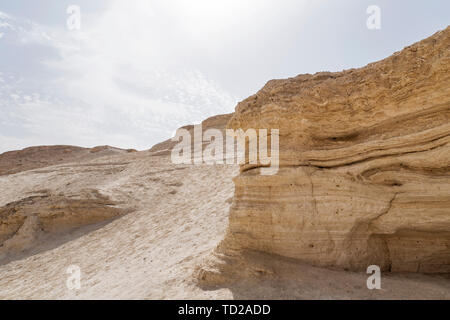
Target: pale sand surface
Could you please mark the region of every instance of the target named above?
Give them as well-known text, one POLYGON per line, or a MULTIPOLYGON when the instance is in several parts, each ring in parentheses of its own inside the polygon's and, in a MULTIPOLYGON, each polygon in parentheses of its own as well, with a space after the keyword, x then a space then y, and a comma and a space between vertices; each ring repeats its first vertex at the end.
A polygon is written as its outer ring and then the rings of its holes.
POLYGON ((366 284, 367 274, 317 268, 291 261, 269 257, 277 267, 277 273, 226 284, 219 288, 202 288, 197 285, 194 275, 196 269, 224 237, 228 221, 228 212, 234 190, 232 179, 239 171, 236 166, 174 165, 166 158, 149 156, 148 151, 101 158, 89 161, 53 166, 0 177, 0 206, 34 194, 40 190, 72 192, 88 188, 96 190, 133 211, 108 223, 100 223, 62 234, 42 235, 36 239, 37 246, 24 252, 19 252, 0 262, 0 299, 247 299, 251 298, 296 299, 414 298, 425 299, 429 298, 450 299, 450 280, 448 276, 431 276, 416 274, 398 274, 382 275, 382 290, 368 290, 366 284), (81 290, 69 290, 66 285, 67 277, 66 271, 69 265, 78 265, 81 269, 81 290))

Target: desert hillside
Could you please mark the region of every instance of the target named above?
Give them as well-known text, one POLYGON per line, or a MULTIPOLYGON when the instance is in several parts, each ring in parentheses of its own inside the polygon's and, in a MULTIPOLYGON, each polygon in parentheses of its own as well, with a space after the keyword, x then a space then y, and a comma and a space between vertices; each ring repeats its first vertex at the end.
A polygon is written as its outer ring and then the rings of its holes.
POLYGON ((69 162, 73 162, 78 160, 85 161, 109 155, 119 154, 129 152, 134 152, 134 149, 124 150, 107 146, 100 146, 92 148, 84 148, 72 146, 39 146, 37 147, 31 147, 16 151, 11 151, 0 154, 0 175, 14 174, 20 172, 69 162))
POLYGON ((271 176, 260 176, 260 165, 227 165, 171 164, 170 154, 175 142, 167 140, 147 151, 134 152, 107 147, 88 149, 66 146, 32 148, 0 154, 0 299, 331 299, 450 299, 450 204, 449 196, 450 27, 386 59, 361 68, 337 73, 321 73, 271 81, 260 92, 238 104, 235 114, 217 116, 204 121, 202 126, 210 128, 280 128, 280 170, 271 176), (367 290, 365 266, 378 263, 382 268, 382 290, 367 290), (80 289, 67 288, 68 268, 75 265, 81 269, 80 289))

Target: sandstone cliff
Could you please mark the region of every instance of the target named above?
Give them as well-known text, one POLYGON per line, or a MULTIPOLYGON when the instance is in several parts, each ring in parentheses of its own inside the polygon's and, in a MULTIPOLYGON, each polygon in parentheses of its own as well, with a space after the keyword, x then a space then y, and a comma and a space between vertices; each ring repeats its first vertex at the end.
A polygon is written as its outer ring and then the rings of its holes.
POLYGON ((448 28, 385 59, 362 68, 335 73, 325 72, 282 80, 271 80, 258 93, 239 103, 229 124, 230 128, 278 128, 280 132, 280 170, 275 176, 260 175, 258 166, 241 165, 241 174, 235 179, 235 195, 230 214, 227 236, 216 252, 234 258, 248 249, 297 259, 321 266, 334 266, 356 270, 364 270, 371 264, 382 266, 382 270, 424 272, 450 272, 450 26, 448 28))
POLYGON ((85 148, 73 146, 59 145, 55 146, 39 146, 26 148, 22 150, 9 151, 2 154, 0 154, 0 175, 4 175, 13 174, 29 170, 46 167, 54 165, 73 162, 90 160, 101 157, 115 155, 130 152, 136 152, 132 149, 125 150, 108 146, 100 146, 92 148, 85 148))

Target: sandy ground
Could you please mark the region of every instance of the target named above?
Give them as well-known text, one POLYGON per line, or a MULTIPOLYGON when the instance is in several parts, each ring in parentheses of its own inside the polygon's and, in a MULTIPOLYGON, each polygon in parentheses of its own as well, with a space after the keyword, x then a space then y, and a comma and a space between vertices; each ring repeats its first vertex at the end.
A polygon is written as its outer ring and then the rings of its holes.
POLYGON ((100 223, 62 234, 42 235, 35 247, 23 252, 18 252, 11 258, 0 262, 0 299, 249 299, 253 298, 264 299, 374 299, 381 298, 450 299, 450 277, 412 274, 387 274, 382 276, 382 290, 368 290, 366 286, 367 274, 317 268, 276 257, 265 257, 274 267, 275 273, 247 279, 213 288, 202 288, 195 282, 194 271, 211 253, 224 236, 227 226, 228 212, 234 190, 232 177, 238 173, 238 168, 231 166, 183 165, 171 165, 167 158, 149 156, 148 151, 101 158, 89 161, 53 166, 0 177, 0 207, 44 189, 71 191, 75 192, 84 188, 93 188, 134 211, 107 223, 100 223), (73 264, 79 266, 81 271, 81 289, 69 290, 66 284, 69 275, 66 269, 73 264))

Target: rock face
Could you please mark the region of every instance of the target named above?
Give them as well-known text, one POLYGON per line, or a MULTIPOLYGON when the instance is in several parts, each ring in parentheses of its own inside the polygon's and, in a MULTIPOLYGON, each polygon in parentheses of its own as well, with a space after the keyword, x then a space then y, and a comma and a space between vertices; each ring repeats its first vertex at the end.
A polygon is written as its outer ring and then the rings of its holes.
POLYGON ((383 270, 433 273, 450 272, 450 26, 448 28, 385 59, 362 68, 335 73, 323 72, 312 75, 300 75, 294 78, 270 81, 258 93, 239 103, 228 126, 234 129, 263 128, 280 130, 280 170, 276 175, 262 176, 259 168, 245 164, 241 166, 241 173, 235 180, 235 197, 230 213, 228 233, 217 250, 230 256, 246 250, 255 250, 297 259, 321 266, 336 266, 353 270, 364 270, 371 264, 379 265, 383 270))

